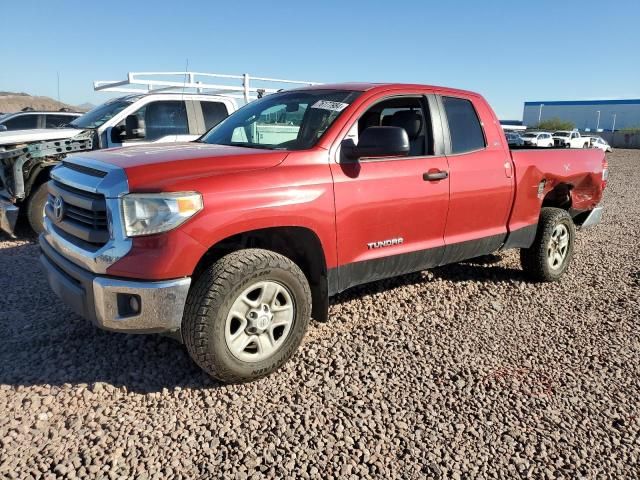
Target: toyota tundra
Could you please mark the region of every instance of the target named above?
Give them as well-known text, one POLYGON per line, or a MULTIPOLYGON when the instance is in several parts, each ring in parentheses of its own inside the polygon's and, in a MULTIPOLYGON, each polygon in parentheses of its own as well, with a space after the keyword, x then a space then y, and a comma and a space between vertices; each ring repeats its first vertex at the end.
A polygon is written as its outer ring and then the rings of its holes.
POLYGON ((122 332, 171 334, 183 341, 192 359, 210 375, 228 383, 257 379, 279 368, 297 351, 310 319, 326 321, 330 297, 353 286, 510 249, 519 249, 522 268, 534 281, 558 281, 569 266, 574 252, 576 230, 599 223, 602 213, 601 201, 609 170, 602 150, 519 149, 511 151, 496 115, 480 94, 455 89, 418 85, 353 83, 310 87, 268 95, 241 108, 195 142, 125 147, 70 155, 51 172, 44 230, 40 237, 41 259, 51 288, 71 309, 103 329, 122 332))

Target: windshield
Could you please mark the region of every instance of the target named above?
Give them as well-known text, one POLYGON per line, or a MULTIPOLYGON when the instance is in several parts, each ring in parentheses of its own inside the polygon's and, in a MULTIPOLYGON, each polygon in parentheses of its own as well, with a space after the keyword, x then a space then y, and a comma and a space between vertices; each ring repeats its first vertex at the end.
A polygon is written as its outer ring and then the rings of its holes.
POLYGON ((345 108, 349 106, 362 92, 339 90, 299 90, 270 95, 250 103, 243 107, 216 126, 199 140, 204 143, 246 147, 285 150, 300 150, 310 148, 315 144, 345 108))
POLYGON ((554 136, 563 137, 567 137, 569 136, 569 132, 556 132, 555 131, 554 136))
POLYGON ((81 116, 70 122, 69 126, 77 128, 98 128, 110 119, 132 103, 132 101, 118 99, 98 106, 81 116))
POLYGON ((526 133, 522 136, 528 138, 536 137, 539 134, 533 133, 526 133))

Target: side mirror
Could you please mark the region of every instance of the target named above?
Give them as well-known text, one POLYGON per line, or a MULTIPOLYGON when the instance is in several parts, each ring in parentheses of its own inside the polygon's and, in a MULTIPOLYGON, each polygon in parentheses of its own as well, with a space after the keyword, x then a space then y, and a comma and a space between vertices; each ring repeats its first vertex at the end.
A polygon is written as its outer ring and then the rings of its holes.
POLYGON ((125 137, 125 130, 124 126, 120 125, 116 125, 110 129, 110 134, 109 132, 110 139, 112 144, 118 144, 122 143, 125 137))
POLYGON ((145 138, 145 129, 140 127, 140 121, 136 115, 128 115, 125 119, 126 139, 145 138))
POLYGON ((373 126, 365 129, 360 135, 358 145, 355 145, 352 139, 344 140, 341 146, 342 152, 347 159, 354 160, 365 157, 399 157, 408 155, 410 151, 410 145, 408 136, 406 132, 403 128, 391 126, 373 126))
POLYGON ((6 131, 8 130, 6 126, 7 125, 0 125, 0 132, 6 131))

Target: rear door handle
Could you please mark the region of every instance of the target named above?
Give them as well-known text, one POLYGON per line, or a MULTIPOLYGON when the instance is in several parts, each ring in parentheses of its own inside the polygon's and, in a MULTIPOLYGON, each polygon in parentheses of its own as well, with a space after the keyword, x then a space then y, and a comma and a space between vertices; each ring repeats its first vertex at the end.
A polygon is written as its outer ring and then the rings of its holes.
POLYGON ((423 173, 423 180, 426 181, 435 181, 442 180, 448 178, 448 172, 446 171, 436 171, 432 172, 429 172, 423 173))

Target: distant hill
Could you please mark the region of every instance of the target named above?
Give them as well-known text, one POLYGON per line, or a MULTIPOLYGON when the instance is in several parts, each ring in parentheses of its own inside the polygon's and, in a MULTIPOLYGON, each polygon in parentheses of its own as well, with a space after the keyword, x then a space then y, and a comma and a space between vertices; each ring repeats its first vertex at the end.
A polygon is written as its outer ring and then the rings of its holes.
POLYGON ((76 107, 80 110, 78 111, 88 111, 96 107, 95 106, 94 104, 87 102, 84 103, 79 105, 76 107))
POLYGON ((77 106, 59 102, 49 97, 41 96, 32 96, 22 92, 12 92, 0 91, 0 112, 5 113, 17 112, 26 107, 30 107, 35 110, 54 111, 58 111, 62 108, 67 108, 73 111, 86 111, 90 109, 85 107, 88 105, 92 108, 93 106, 89 104, 85 104, 77 106))

